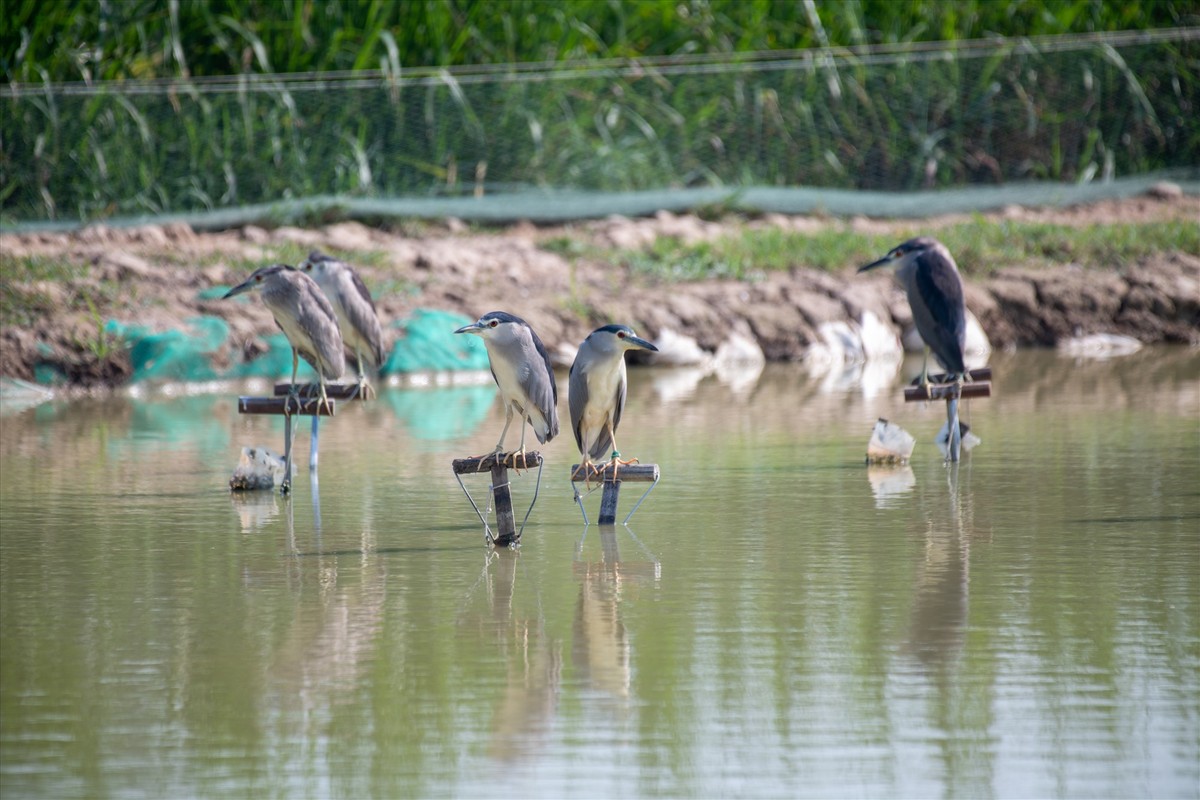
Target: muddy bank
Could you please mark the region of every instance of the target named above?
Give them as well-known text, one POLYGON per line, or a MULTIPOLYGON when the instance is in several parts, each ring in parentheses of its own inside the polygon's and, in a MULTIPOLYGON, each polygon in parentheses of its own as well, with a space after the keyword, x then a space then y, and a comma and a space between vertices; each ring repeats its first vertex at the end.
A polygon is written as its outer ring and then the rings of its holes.
MULTIPOLYGON (((477 233, 454 221, 412 236, 344 222, 317 229, 240 229, 202 235, 181 224, 122 230, 94 227, 76 234, 0 235, 0 247, 7 256, 38 259, 59 268, 52 279, 10 283, 8 296, 18 298, 17 309, 7 308, 0 337, 0 376, 33 380, 40 364, 79 387, 120 385, 131 376, 128 352, 102 330, 108 319, 162 331, 181 328, 187 319, 209 314, 226 320, 231 335, 211 356, 217 369, 253 358, 263 350, 262 338, 277 331, 262 303, 222 302, 217 288, 239 283, 253 266, 269 262, 281 246, 298 255, 313 247, 341 254, 357 266, 374 293, 385 325, 423 307, 455 311, 473 318, 488 310, 505 309, 529 318, 558 358, 568 359, 575 345, 597 324, 623 320, 653 339, 669 331, 693 338, 702 350, 714 352, 734 334, 756 343, 768 360, 803 360, 820 340, 823 323, 861 324, 867 311, 899 333, 911 322, 906 301, 888 275, 857 276, 850 265, 837 274, 799 268, 755 281, 660 282, 620 266, 568 259, 542 244, 565 237, 631 249, 645 246, 661 235, 691 241, 715 237, 748 226, 776 226, 803 231, 830 224, 871 232, 909 231, 913 223, 780 217, 718 223, 664 213, 644 220, 610 219, 551 229, 525 225, 477 233)), ((1143 341, 1200 344, 1200 256, 1165 251, 1134 265, 1078 264, 1048 268, 996 263, 986 278, 967 280, 967 302, 994 347, 1052 346, 1068 337, 1101 332, 1122 334, 1143 341)), ((1115 220, 1200 218, 1200 198, 1143 198, 1052 212, 1012 209, 1005 216, 1083 225, 1115 220)), ((921 227, 931 232, 956 220, 942 217, 921 227)))

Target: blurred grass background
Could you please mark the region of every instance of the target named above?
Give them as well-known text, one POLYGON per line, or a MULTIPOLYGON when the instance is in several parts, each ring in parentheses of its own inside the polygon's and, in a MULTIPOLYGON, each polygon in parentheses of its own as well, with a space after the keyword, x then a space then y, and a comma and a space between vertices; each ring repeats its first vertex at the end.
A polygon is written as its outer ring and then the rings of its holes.
POLYGON ((252 72, 281 73, 452 66, 722 53, 1050 35, 1193 26, 1200 24, 1200 7, 1189 0, 958 0, 847 0, 840 2, 809 0, 531 0, 366 0, 107 0, 85 4, 62 0, 7 0, 0 21, 0 65, 8 82, 30 83, 219 76, 252 72))
POLYGON ((118 0, 90 3, 7 0, 0 22, 0 65, 8 82, 0 91, 0 222, 85 221, 133 215, 197 212, 306 197, 455 197, 571 189, 607 193, 695 187, 806 186, 895 191, 1038 180, 1087 182, 1200 164, 1200 13, 1195 3, 1170 0, 1028 2, 689 0, 468 1, 118 0))

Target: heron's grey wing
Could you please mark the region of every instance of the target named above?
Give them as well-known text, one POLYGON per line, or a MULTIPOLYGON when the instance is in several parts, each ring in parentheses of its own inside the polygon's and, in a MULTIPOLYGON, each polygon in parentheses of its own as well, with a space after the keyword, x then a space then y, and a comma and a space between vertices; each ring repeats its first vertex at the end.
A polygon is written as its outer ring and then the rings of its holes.
POLYGON ((317 371, 327 379, 335 380, 343 376, 345 369, 344 346, 339 326, 332 305, 314 282, 312 286, 302 289, 298 321, 301 327, 317 349, 315 355, 321 366, 317 371))
MULTIPOLYGON (((963 354, 966 325, 964 294, 961 279, 956 269, 935 254, 927 254, 921 257, 923 262, 915 272, 914 285, 927 311, 926 325, 918 327, 922 337, 950 372, 960 373, 964 371, 963 354)), ((914 320, 919 315, 914 308, 914 320)))
POLYGON ((575 362, 572 366, 569 375, 569 411, 571 423, 578 449, 583 452, 583 440, 581 426, 584 410, 588 396, 588 388, 586 378, 582 369, 578 367, 578 354, 575 362))
POLYGON ((627 377, 622 370, 622 375, 616 391, 614 400, 615 402, 611 429, 614 434, 617 429, 622 417, 627 395, 627 377))
POLYGON ((370 348, 370 357, 375 368, 381 367, 383 360, 383 334, 375 305, 369 291, 357 273, 351 269, 347 269, 355 292, 348 303, 344 303, 347 320, 366 340, 370 348))
POLYGON ((538 335, 530 328, 530 334, 536 350, 540 357, 544 370, 530 369, 522 378, 522 390, 534 404, 547 421, 548 432, 545 438, 538 437, 540 442, 549 441, 559 433, 559 424, 557 410, 558 393, 553 369, 548 352, 538 335))

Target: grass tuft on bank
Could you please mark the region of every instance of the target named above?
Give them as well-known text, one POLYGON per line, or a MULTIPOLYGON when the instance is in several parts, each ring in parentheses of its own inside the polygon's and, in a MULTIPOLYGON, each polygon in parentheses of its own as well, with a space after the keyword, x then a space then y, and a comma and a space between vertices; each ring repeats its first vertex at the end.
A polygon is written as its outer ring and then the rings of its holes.
MULTIPOLYGON (((863 233, 844 227, 831 227, 816 233, 804 233, 772 228, 746 228, 710 242, 687 244, 674 237, 659 237, 651 246, 641 250, 612 249, 587 245, 565 238, 547 241, 543 246, 571 260, 584 259, 620 264, 641 275, 661 281, 693 281, 711 279, 753 280, 773 271, 808 268, 829 271, 847 270, 874 260, 907 238, 929 232, 916 223, 912 228, 898 234, 863 233)), ((1178 251, 1200 256, 1200 226, 1179 220, 1144 223, 1099 224, 1080 226, 1019 221, 991 221, 981 217, 940 228, 934 233, 950 249, 964 275, 982 278, 1001 268, 1016 266, 1031 267, 1073 264, 1102 268, 1124 268, 1157 252, 1178 251)))

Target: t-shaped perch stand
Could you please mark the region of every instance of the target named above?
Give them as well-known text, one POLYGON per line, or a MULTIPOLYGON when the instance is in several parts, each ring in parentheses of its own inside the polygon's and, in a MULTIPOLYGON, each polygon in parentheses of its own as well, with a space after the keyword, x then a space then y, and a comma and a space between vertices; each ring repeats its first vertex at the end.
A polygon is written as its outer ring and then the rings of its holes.
POLYGON ((506 547, 518 544, 526 522, 536 502, 543 460, 539 452, 530 451, 523 453, 492 453, 482 456, 457 459, 452 461, 452 467, 457 480, 485 527, 485 538, 496 547, 506 547), (520 529, 516 529, 508 471, 510 467, 517 470, 538 467, 538 480, 529 509, 526 513, 520 529), (465 474, 476 474, 490 471, 491 481, 490 489, 495 506, 497 535, 493 536, 485 514, 479 508, 463 483, 461 476, 465 474))
MULTIPOLYGON (((572 466, 571 479, 573 483, 599 481, 603 484, 598 525, 614 525, 621 483, 626 482, 647 482, 652 484, 634 506, 624 520, 625 525, 661 478, 658 464, 636 464, 622 465, 612 462, 605 462, 601 465, 581 468, 578 464, 572 466)), ((576 496, 586 525, 588 521, 581 497, 576 491, 576 496)))
POLYGON ((312 434, 310 444, 310 469, 315 470, 318 463, 318 417, 323 416, 333 416, 335 412, 335 400, 344 400, 362 396, 357 385, 326 384, 327 403, 321 403, 318 384, 296 384, 297 397, 288 397, 293 385, 289 383, 276 383, 273 388, 274 397, 240 396, 238 402, 238 412, 243 414, 278 415, 285 417, 285 473, 280 489, 284 495, 290 491, 292 472, 292 460, 291 456, 293 435, 292 416, 312 416, 312 434))
POLYGON ((959 382, 946 375, 934 375, 928 376, 929 383, 907 387, 904 391, 905 402, 914 402, 941 399, 945 400, 947 405, 948 457, 951 462, 960 461, 961 441, 958 408, 958 400, 962 398, 989 397, 991 393, 991 368, 986 366, 973 370, 968 370, 965 381, 959 382))

